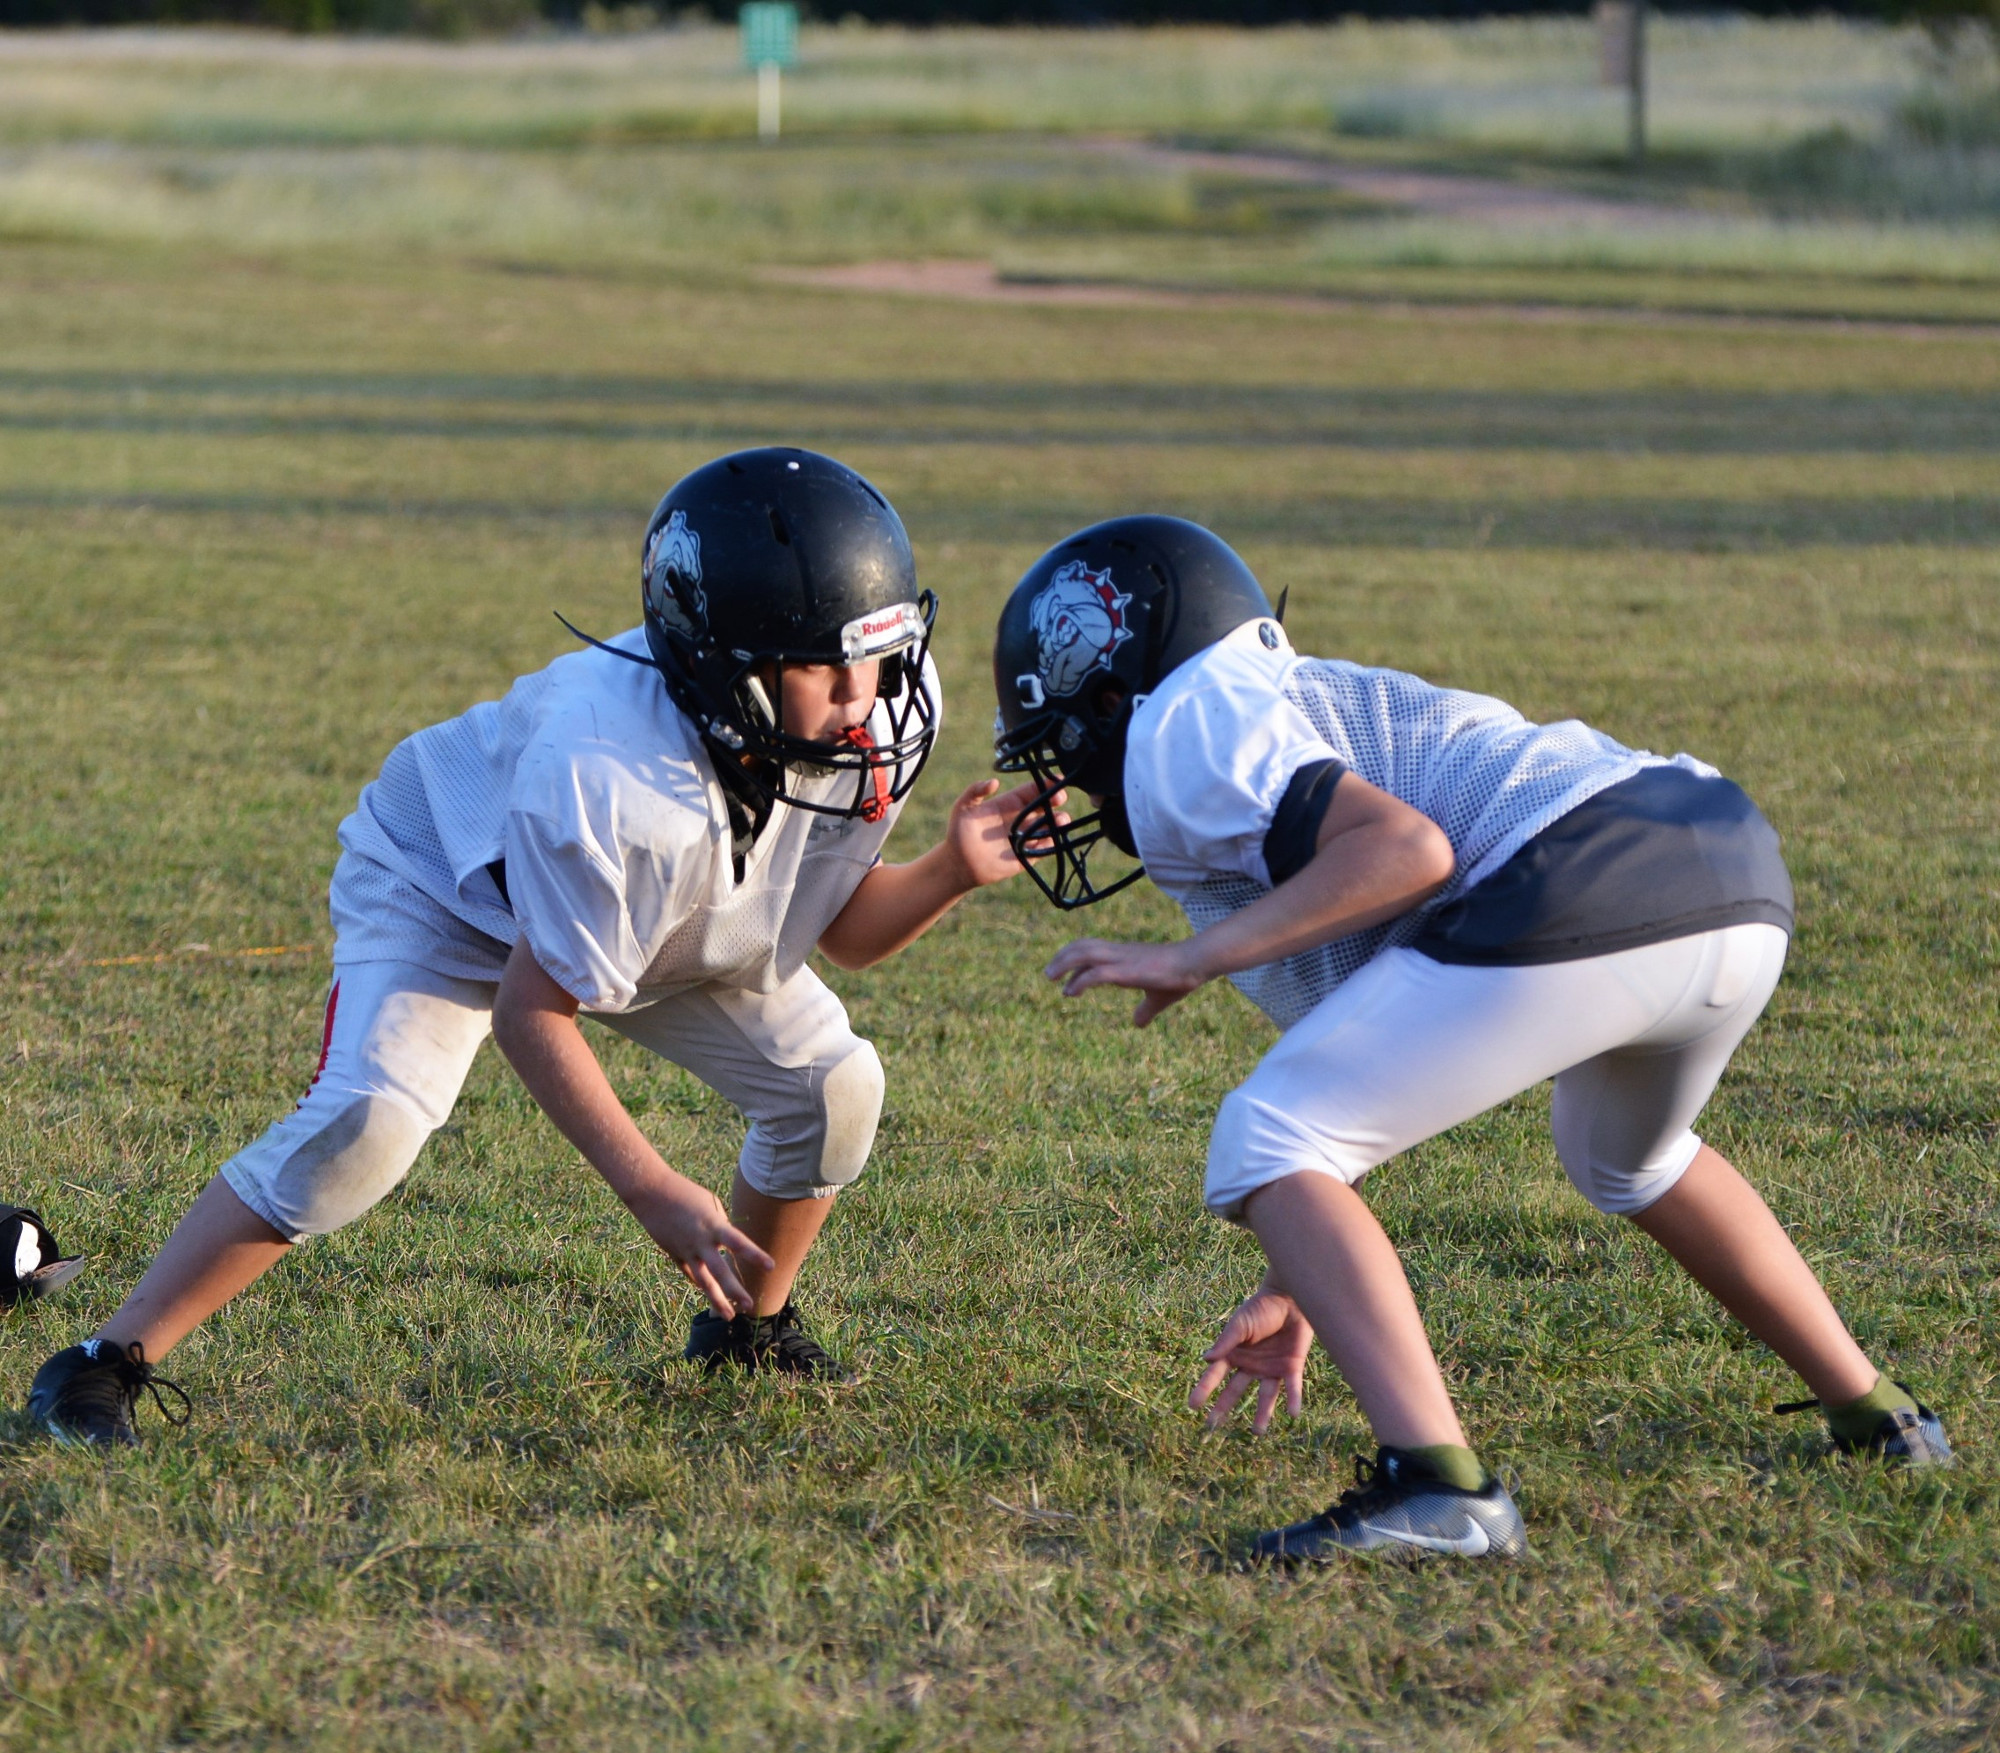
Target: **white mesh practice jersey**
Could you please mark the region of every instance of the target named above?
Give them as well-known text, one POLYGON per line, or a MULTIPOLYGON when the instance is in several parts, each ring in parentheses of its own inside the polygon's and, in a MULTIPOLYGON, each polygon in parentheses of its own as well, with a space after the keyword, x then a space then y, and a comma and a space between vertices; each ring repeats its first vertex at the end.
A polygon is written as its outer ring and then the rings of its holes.
MULTIPOLYGON (((700 735, 673 704, 656 671, 597 650, 582 650, 516 681, 505 697, 417 733, 396 747, 339 831, 340 843, 358 859, 343 861, 334 896, 343 953, 392 954, 460 977, 496 979, 517 933, 525 935, 538 963, 587 1009, 616 1013, 703 982, 770 992, 796 972, 876 860, 901 808, 898 803, 874 823, 777 805, 735 880, 728 809, 700 735), (488 868, 504 859, 505 897, 488 868)), ((851 797, 854 780, 791 771, 791 783, 809 802, 851 797)), ((646 648, 636 628, 610 643, 637 654, 646 648)), ((878 704, 870 733, 887 741, 886 708, 878 704)), ((923 683, 937 699, 936 673, 927 666, 923 683)))
MULTIPOLYGON (((1273 887, 1263 845, 1286 788, 1300 768, 1331 757, 1429 817, 1447 833, 1457 857, 1454 878, 1429 904, 1394 921, 1232 977, 1235 984, 1281 1028, 1289 1027, 1383 948, 1415 939, 1428 915, 1497 869, 1532 837, 1590 797, 1663 758, 1631 750, 1577 720, 1538 726, 1498 699, 1432 685, 1402 672, 1297 656, 1274 620, 1249 622, 1177 669, 1133 711, 1124 773, 1125 801, 1136 846, 1151 878, 1179 903, 1197 931, 1250 904, 1273 887)), ((1684 755, 1673 762, 1706 775, 1714 771, 1684 755)))

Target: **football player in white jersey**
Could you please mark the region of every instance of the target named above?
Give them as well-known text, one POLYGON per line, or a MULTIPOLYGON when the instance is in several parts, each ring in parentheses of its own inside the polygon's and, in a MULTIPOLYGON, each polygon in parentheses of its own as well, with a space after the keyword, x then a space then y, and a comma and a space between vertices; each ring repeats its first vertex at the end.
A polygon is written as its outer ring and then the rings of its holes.
POLYGON ((505 698, 415 734, 393 750, 345 823, 330 898, 337 943, 319 1069, 298 1108, 220 1168, 119 1311, 92 1338, 49 1359, 30 1389, 30 1414, 66 1440, 122 1444, 154 1365, 188 1332, 307 1238, 355 1220, 395 1186, 452 1107, 477 1049, 490 1032, 537 1101, 708 1302, 687 1342, 689 1357, 833 1380, 846 1374, 801 1327, 789 1292, 834 1199, 867 1162, 884 1090, 881 1063, 806 960, 816 947, 841 966, 863 967, 903 948, 970 890, 1019 871, 1007 828, 1027 800, 984 781, 957 799, 941 843, 906 865, 883 864, 879 853, 934 743, 940 703, 928 649, 935 597, 919 590, 904 526, 871 484, 833 460, 803 450, 766 449, 720 458, 677 483, 655 511, 642 550, 643 626, 516 681, 505 698), (728 1208, 661 1158, 617 1100, 577 1022, 584 1013, 700 1076, 750 1121, 728 1208))
POLYGON ((1259 1433, 1282 1398, 1297 1412, 1304 1358, 1316 1335, 1356 1395, 1381 1447, 1357 1485, 1322 1515, 1258 1536, 1252 1556, 1284 1563, 1379 1547, 1515 1556, 1527 1545, 1519 1511, 1460 1426, 1394 1248, 1355 1188, 1383 1161, 1547 1078, 1561 1166, 1594 1207, 1632 1219, 1800 1374, 1827 1416, 1836 1445, 1916 1467, 1950 1462, 1941 1422, 1865 1357, 1762 1198, 1691 1126, 1778 981, 1792 926, 1792 891, 1772 830, 1741 790, 1695 759, 1635 753, 1578 721, 1537 726, 1498 700, 1434 686, 1401 672, 1298 657, 1251 571, 1209 531, 1169 517, 1127 517, 1091 527, 1056 546, 1026 574, 1004 609, 996 642, 997 764, 1038 782, 1012 831, 1036 881, 1060 907, 1085 906, 1137 877, 1092 875, 1092 856, 1108 838, 1183 906, 1196 934, 1170 944, 1078 939, 1046 969, 1071 997, 1103 985, 1139 990, 1138 1027, 1211 979, 1227 974, 1284 1032, 1251 1076, 1221 1104, 1204 1186, 1209 1208, 1257 1234, 1270 1270, 1225 1324, 1190 1399, 1219 1423, 1254 1388, 1259 1433), (1064 791, 1089 795, 1094 811, 1057 819, 1064 791))

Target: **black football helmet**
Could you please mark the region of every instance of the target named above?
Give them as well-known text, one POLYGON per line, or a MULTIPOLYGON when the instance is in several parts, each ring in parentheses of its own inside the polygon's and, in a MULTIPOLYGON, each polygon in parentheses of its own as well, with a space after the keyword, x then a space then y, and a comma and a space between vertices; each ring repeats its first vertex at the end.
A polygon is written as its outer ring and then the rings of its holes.
POLYGON ((728 764, 728 779, 749 785, 764 810, 778 801, 818 813, 875 820, 912 788, 935 742, 936 709, 922 679, 936 608, 934 593, 917 590, 914 559, 903 524, 884 496, 863 477, 829 457, 800 448, 768 447, 726 455, 688 474, 666 493, 649 521, 642 549, 642 603, 647 648, 673 699, 728 764), (834 746, 795 735, 786 728, 776 670, 785 663, 847 665, 880 658, 878 697, 889 711, 890 737, 877 744, 862 730, 834 746), (799 797, 791 775, 795 769, 853 776, 830 802, 799 797))
POLYGON ((1136 855, 1122 798, 1126 738, 1134 703, 1174 669, 1248 621, 1275 614, 1251 570, 1223 541, 1197 524, 1160 514, 1116 518, 1081 530, 1050 550, 1024 575, 1002 610, 993 657, 997 696, 995 763, 1002 772, 1030 772, 1040 789, 1009 830, 1012 847, 1050 901, 1068 911, 1118 892, 1144 873, 1136 868, 1099 887, 1088 873, 1089 853, 1104 838, 1130 857, 1136 855), (1052 800, 1063 789, 1103 799, 1100 808, 1062 823, 1052 800))
POLYGON ((0 1307, 46 1296, 82 1273, 87 1262, 80 1256, 63 1256, 54 1237, 36 1210, 0 1203, 0 1307))

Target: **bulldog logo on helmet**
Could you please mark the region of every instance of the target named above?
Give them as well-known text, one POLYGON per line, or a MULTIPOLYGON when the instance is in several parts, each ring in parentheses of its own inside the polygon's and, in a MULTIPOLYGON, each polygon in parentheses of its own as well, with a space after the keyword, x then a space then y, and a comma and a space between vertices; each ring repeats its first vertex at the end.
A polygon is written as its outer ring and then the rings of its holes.
POLYGON ((644 582, 650 608, 678 631, 694 634, 699 630, 697 622, 706 623, 707 606, 702 584, 700 537, 689 525, 684 511, 676 509, 655 533, 647 557, 644 582))
POLYGON ((1064 565, 1030 604, 1029 620, 1038 642, 1037 668, 1048 695, 1072 695, 1093 670, 1110 667, 1115 653, 1133 634, 1124 612, 1132 597, 1115 589, 1109 567, 1094 572, 1081 559, 1064 565))

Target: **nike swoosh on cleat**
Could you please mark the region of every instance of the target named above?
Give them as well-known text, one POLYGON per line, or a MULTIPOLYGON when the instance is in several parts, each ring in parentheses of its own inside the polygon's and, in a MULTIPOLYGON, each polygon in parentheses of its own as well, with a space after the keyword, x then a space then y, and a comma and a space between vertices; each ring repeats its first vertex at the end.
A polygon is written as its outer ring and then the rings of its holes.
POLYGON ((1471 1522, 1468 1533, 1455 1539, 1419 1534, 1405 1530, 1394 1529, 1363 1520, 1359 1525, 1365 1530, 1395 1542, 1437 1552, 1466 1556, 1484 1556, 1492 1547, 1484 1526, 1471 1522))

